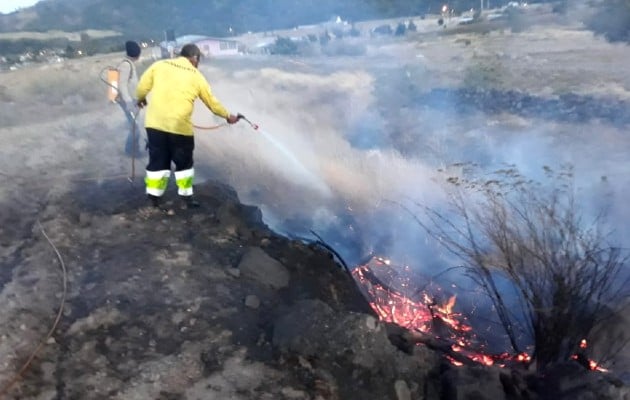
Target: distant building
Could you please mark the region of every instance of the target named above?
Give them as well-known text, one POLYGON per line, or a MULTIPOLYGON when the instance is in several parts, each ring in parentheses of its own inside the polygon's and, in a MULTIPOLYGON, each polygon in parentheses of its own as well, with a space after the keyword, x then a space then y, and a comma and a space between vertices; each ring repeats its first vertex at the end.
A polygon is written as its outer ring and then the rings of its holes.
POLYGON ((239 42, 235 40, 220 38, 216 38, 197 35, 186 35, 178 37, 173 41, 165 41, 160 44, 163 57, 171 57, 177 54, 185 44, 193 43, 197 45, 204 56, 208 57, 237 55, 239 52, 239 42))
POLYGON ((213 56, 234 55, 238 54, 239 50, 238 42, 233 40, 222 39, 212 38, 207 38, 194 42, 200 49, 202 53, 206 56, 213 56))

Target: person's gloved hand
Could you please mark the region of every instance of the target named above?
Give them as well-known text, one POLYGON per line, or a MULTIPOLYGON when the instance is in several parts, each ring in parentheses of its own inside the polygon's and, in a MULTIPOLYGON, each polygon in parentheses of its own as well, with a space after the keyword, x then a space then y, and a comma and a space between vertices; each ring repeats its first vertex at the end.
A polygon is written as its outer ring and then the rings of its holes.
POLYGON ((239 118, 237 115, 231 114, 226 118, 226 119, 229 124, 236 124, 234 123, 238 122, 239 118))
POLYGON ((147 103, 146 99, 140 99, 142 100, 138 100, 136 104, 138 108, 139 109, 140 109, 144 108, 147 104, 147 103))

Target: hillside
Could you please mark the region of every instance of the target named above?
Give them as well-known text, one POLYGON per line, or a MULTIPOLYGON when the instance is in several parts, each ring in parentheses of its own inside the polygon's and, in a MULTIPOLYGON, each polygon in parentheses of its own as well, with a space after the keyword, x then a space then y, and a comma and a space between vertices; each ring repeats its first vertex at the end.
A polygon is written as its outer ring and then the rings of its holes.
MULTIPOLYGON (((144 38, 161 38, 165 29, 175 29, 176 31, 214 36, 230 36, 250 31, 263 31, 287 28, 329 20, 338 15, 349 21, 355 21, 376 18, 386 18, 439 13, 444 2, 433 0, 421 2, 409 0, 393 2, 381 0, 353 0, 341 2, 330 0, 317 1, 289 0, 253 0, 213 1, 191 0, 184 3, 164 0, 149 1, 99 0, 76 1, 72 0, 45 0, 34 6, 9 15, 0 15, 0 32, 61 30, 68 31, 77 31, 89 29, 115 30, 127 35, 132 35, 144 38)), ((451 8, 461 13, 479 5, 478 0, 459 0, 451 3, 451 8)), ((494 7, 500 7, 509 1, 492 1, 494 7)))

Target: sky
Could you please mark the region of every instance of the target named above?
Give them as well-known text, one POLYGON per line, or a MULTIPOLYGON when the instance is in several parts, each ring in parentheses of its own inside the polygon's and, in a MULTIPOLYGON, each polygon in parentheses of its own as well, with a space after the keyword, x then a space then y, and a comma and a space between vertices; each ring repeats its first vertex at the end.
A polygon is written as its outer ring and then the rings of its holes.
POLYGON ((40 0, 2 0, 0 3, 0 13, 4 14, 13 12, 19 8, 29 7, 37 3, 40 0))

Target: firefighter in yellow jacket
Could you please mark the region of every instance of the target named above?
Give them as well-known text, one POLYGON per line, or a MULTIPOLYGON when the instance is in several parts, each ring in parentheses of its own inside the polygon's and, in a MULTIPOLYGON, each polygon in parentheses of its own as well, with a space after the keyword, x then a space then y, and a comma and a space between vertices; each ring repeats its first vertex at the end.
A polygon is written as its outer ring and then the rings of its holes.
POLYGON ((160 207, 160 201, 167 187, 171 172, 171 163, 175 164, 175 178, 178 189, 178 194, 186 207, 198 207, 199 203, 193 199, 193 180, 194 176, 193 159, 194 142, 192 116, 194 101, 198 98, 216 115, 226 119, 231 124, 238 122, 238 117, 230 113, 213 95, 209 84, 197 67, 202 53, 195 44, 187 44, 181 49, 180 56, 174 59, 160 60, 151 65, 142 75, 137 87, 138 107, 147 106, 145 121, 148 142, 149 156, 145 180, 146 192, 154 207, 160 207), (147 96, 151 92, 151 99, 147 104, 147 96))

